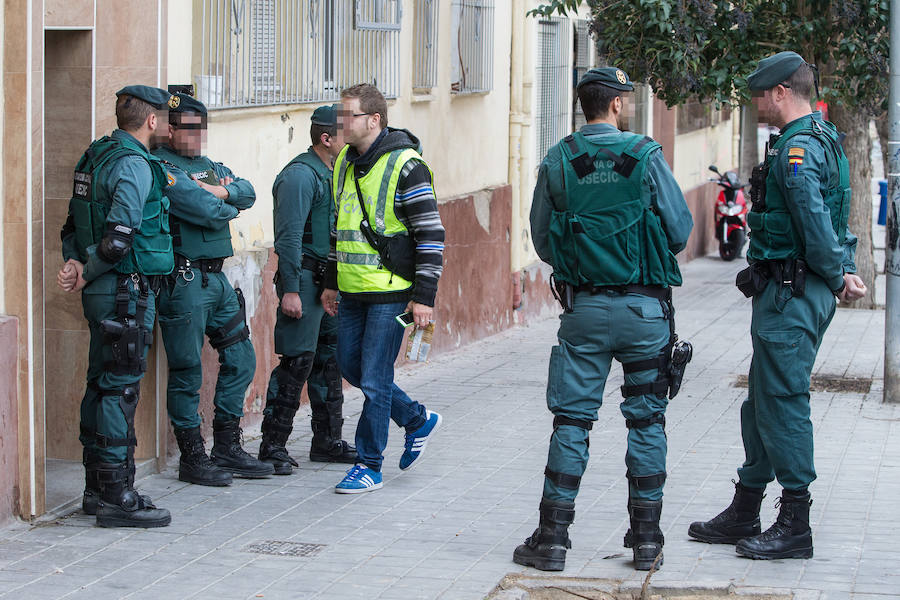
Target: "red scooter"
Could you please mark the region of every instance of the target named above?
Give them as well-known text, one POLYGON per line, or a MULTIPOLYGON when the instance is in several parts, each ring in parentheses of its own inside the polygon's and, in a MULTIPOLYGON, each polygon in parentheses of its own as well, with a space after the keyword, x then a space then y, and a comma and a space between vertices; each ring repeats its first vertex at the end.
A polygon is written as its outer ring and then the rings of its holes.
POLYGON ((709 181, 714 182, 722 188, 717 197, 715 207, 715 229, 716 237, 719 241, 719 253, 721 258, 726 261, 730 261, 739 256, 746 241, 747 233, 746 216, 748 209, 743 190, 747 184, 739 182, 737 174, 731 171, 721 174, 715 165, 710 165, 709 170, 717 174, 719 178, 710 178, 709 181))

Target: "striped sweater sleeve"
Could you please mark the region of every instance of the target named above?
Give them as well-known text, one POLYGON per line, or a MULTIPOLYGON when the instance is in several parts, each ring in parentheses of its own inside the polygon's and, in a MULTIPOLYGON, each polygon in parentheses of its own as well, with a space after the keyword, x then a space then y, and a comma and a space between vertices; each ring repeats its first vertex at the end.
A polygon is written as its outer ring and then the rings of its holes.
POLYGON ((395 200, 395 213, 410 232, 416 245, 416 273, 412 301, 429 306, 434 306, 438 282, 442 272, 445 232, 439 213, 430 171, 425 164, 417 160, 410 160, 403 167, 400 174, 395 200))

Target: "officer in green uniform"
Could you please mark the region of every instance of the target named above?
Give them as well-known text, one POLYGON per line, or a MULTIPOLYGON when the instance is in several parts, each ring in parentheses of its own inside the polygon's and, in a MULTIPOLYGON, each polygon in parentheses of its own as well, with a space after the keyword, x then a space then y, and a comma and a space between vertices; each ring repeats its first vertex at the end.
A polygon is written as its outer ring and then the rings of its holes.
POLYGON ((170 512, 155 507, 149 498, 134 491, 135 413, 155 316, 155 299, 160 277, 172 271, 173 260, 168 218, 169 203, 163 192, 172 180, 159 160, 148 152, 152 141, 165 132, 167 108, 176 102, 166 91, 146 86, 128 86, 117 92, 116 111, 118 130, 92 143, 77 164, 67 220, 61 232, 64 266, 58 274, 58 284, 66 291, 82 291, 83 310, 90 329, 89 361, 86 391, 82 401, 80 425, 86 480, 83 504, 84 512, 96 515, 97 525, 108 527, 164 527, 171 522, 170 512))
POLYGON ((240 423, 246 389, 253 379, 256 359, 245 317, 243 297, 239 289, 234 289, 222 270, 224 259, 233 255, 229 221, 255 203, 255 192, 250 182, 235 176, 229 168, 202 155, 206 132, 207 110, 203 104, 189 95, 178 93, 170 114, 169 143, 153 151, 179 179, 187 182, 187 191, 173 186, 167 193, 172 206, 172 234, 175 257, 175 268, 160 293, 159 319, 169 367, 167 406, 180 452, 179 479, 196 484, 216 486, 229 485, 233 475, 250 478, 268 477, 273 472, 271 465, 259 461, 242 449, 240 423), (202 382, 201 353, 205 335, 219 355, 220 366, 213 403, 214 407, 212 461, 206 454, 200 430, 199 392, 202 382))
POLYGON ((745 455, 732 504, 710 521, 692 523, 688 535, 703 542, 736 544, 737 554, 757 559, 810 558, 814 554, 808 513, 812 501, 807 487, 816 477, 813 462, 813 431, 810 416, 810 376, 820 342, 835 312, 835 299, 850 300, 864 296, 867 287, 854 273, 855 237, 847 229, 850 200, 849 169, 836 128, 810 109, 813 88, 817 86, 814 68, 793 52, 782 52, 763 59, 747 81, 758 105, 760 120, 780 127, 780 133, 770 138, 764 162, 754 170, 751 180, 752 209, 747 218, 751 233, 747 258, 751 266, 738 275, 737 286, 752 299, 751 335, 753 348, 748 397, 741 407, 741 426, 745 455), (783 488, 777 520, 766 532, 761 533, 759 509, 767 485, 775 478, 783 488))
POLYGON ((344 146, 342 131, 336 126, 339 105, 318 107, 312 114, 310 132, 312 147, 289 162, 277 177, 273 186, 275 237, 275 248, 278 258, 276 288, 280 301, 275 329, 275 350, 282 358, 270 377, 259 458, 272 464, 276 474, 290 474, 297 464, 284 447, 293 428, 293 418, 299 407, 301 390, 306 381, 311 407, 313 437, 310 452, 310 461, 354 463, 357 457, 355 448, 342 439, 342 378, 336 361, 337 319, 325 313, 319 298, 329 250, 329 238, 333 219, 331 183, 333 161, 344 146))
MULTIPOLYGON (((664 430, 667 396, 676 394, 681 378, 671 370, 674 336, 671 287, 682 284, 675 254, 684 248, 694 223, 681 191, 663 157, 660 145, 650 138, 618 129, 627 99, 623 95, 634 87, 624 71, 606 66, 588 71, 576 87, 588 124, 550 149, 540 168, 530 216, 533 242, 540 258, 552 266, 554 290, 564 308, 558 333, 559 344, 551 350, 546 403, 554 418, 537 530, 514 553, 514 562, 544 570, 562 570, 570 543, 567 530, 574 519, 574 502, 588 459, 589 433, 596 418, 613 357, 623 364, 625 380, 620 408, 628 428, 626 462, 629 487, 628 507, 631 525, 624 544, 633 549, 635 568, 643 570, 662 563, 663 536, 659 526, 666 469, 666 438, 664 430)), ((689 346, 682 344, 676 352, 680 369, 689 357, 689 346)))

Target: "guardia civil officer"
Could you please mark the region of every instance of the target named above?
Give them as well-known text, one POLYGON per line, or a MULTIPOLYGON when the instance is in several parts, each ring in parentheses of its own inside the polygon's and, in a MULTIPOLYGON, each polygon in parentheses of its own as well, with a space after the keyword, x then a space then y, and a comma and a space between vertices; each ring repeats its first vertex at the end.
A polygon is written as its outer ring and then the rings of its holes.
POLYGON ((178 93, 170 113, 168 143, 153 151, 179 180, 186 182, 186 189, 174 186, 167 191, 172 207, 172 233, 176 265, 159 294, 159 321, 168 362, 167 408, 181 454, 178 479, 201 485, 219 486, 231 484, 232 475, 248 478, 262 478, 273 474, 272 466, 256 459, 242 449, 240 424, 245 393, 254 376, 255 356, 246 321, 243 297, 239 289, 234 289, 222 269, 225 258, 233 255, 229 221, 255 203, 255 190, 250 182, 237 176, 227 167, 203 155, 207 123, 207 108, 188 94, 178 93), (220 365, 214 398, 213 445, 210 458, 206 453, 200 429, 201 421, 198 411, 202 378, 201 354, 205 335, 218 353, 220 365))
POLYGON ((747 220, 752 232, 747 257, 751 266, 738 276, 738 287, 753 299, 751 332, 753 355, 749 376, 749 394, 741 409, 741 427, 745 456, 731 505, 711 520, 691 524, 688 535, 703 542, 736 544, 737 554, 755 559, 810 558, 814 554, 809 517, 811 497, 807 487, 816 477, 813 462, 813 432, 810 417, 810 376, 820 342, 835 312, 835 299, 854 300, 867 293, 863 281, 854 274, 856 238, 847 229, 850 202, 849 167, 834 126, 809 108, 816 79, 813 67, 795 52, 782 52, 761 60, 755 72, 748 77, 749 88, 754 91, 760 120, 780 127, 780 133, 770 138, 764 162, 754 170, 751 185, 752 208, 747 220), (783 488, 777 521, 762 534, 759 513, 765 487, 775 478, 783 488))
MULTIPOLYGON (((570 542, 567 531, 575 516, 575 500, 588 459, 589 433, 596 418, 613 357, 623 364, 625 379, 620 407, 628 428, 627 465, 629 527, 624 546, 632 548, 635 569, 646 570, 662 564, 663 535, 659 527, 666 470, 665 412, 670 388, 673 396, 680 384, 677 373, 670 375, 674 336, 671 288, 682 282, 675 254, 683 249, 694 223, 683 196, 663 156, 660 145, 650 138, 618 129, 633 84, 621 69, 607 67, 588 70, 576 87, 588 124, 550 149, 540 168, 530 216, 533 242, 539 257, 553 267, 553 284, 564 308, 558 333, 559 344, 551 350, 546 402, 554 417, 541 503, 539 528, 514 551, 514 562, 543 570, 562 571, 570 542)), ((687 346, 680 348, 678 364, 683 367, 687 346)))
POLYGON ((165 132, 168 108, 176 101, 162 89, 138 85, 118 90, 115 110, 118 129, 91 144, 77 164, 67 220, 61 231, 63 257, 66 262, 58 275, 58 284, 66 291, 81 291, 83 310, 89 325, 90 338, 87 386, 81 405, 80 425, 85 473, 84 512, 96 515, 97 525, 108 527, 164 527, 171 521, 169 510, 156 508, 149 498, 134 491, 135 412, 139 398, 139 383, 146 369, 146 356, 155 317, 155 300, 159 277, 172 271, 173 259, 165 189, 172 181, 161 162, 149 153, 152 140, 165 132))
POLYGON ((276 290, 280 300, 275 328, 275 350, 282 358, 270 377, 259 458, 274 465, 275 474, 290 474, 297 463, 288 453, 285 446, 293 428, 293 418, 299 407, 302 386, 307 382, 311 408, 313 437, 309 456, 311 461, 324 462, 356 463, 356 449, 342 439, 342 378, 336 361, 337 319, 325 313, 320 298, 329 249, 329 236, 333 224, 332 163, 344 147, 343 132, 337 125, 338 104, 318 108, 312 114, 310 132, 312 146, 289 162, 276 178, 273 187, 275 235, 275 248, 278 258, 276 290))

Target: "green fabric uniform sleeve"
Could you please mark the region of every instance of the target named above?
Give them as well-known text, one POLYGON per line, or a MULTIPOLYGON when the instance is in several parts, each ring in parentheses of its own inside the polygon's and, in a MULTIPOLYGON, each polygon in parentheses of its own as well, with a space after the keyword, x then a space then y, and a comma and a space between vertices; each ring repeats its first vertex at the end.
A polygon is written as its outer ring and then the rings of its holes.
MULTIPOLYGON (((548 235, 553 204, 551 200, 548 176, 549 165, 554 162, 551 151, 540 166, 533 196, 530 214, 531 237, 535 250, 542 261, 552 266, 552 256, 550 249, 548 235)), ((558 158, 554 163, 558 165, 558 158)))
MULTIPOLYGON (((120 224, 138 230, 142 222, 144 204, 153 187, 153 175, 147 160, 138 156, 128 155, 117 160, 109 166, 106 181, 112 199, 110 210, 106 219, 106 224, 120 224)), ((100 259, 96 253, 97 243, 87 248, 88 259, 83 272, 83 278, 89 282, 111 270, 116 266, 100 259)))
POLYGON ((776 159, 774 170, 776 181, 784 192, 785 201, 790 214, 793 227, 810 270, 821 276, 832 290, 839 290, 843 284, 845 251, 838 242, 833 226, 830 213, 824 202, 823 192, 828 184, 829 172, 824 149, 820 141, 808 135, 799 135, 790 139, 789 143, 776 159), (802 162, 796 164, 789 164, 789 148, 803 148, 802 162))
POLYGON ((681 189, 664 158, 661 150, 655 150, 648 159, 648 166, 642 186, 650 194, 651 205, 655 207, 660 217, 668 242, 669 248, 675 255, 685 248, 693 227, 693 219, 681 189))
POLYGON ((214 163, 214 167, 217 177, 221 179, 228 177, 232 178, 234 181, 228 185, 224 186, 229 195, 225 202, 241 210, 248 209, 254 205, 256 197, 254 187, 248 180, 237 177, 229 168, 222 163, 214 163))
POLYGON ((274 214, 275 251, 278 256, 278 270, 282 288, 284 293, 299 292, 300 288, 303 248, 303 234, 313 202, 320 189, 320 182, 310 168, 300 165, 294 165, 283 177, 275 189, 274 214))
POLYGON ((169 168, 168 171, 174 182, 166 188, 165 193, 170 202, 170 213, 180 219, 203 228, 212 229, 217 229, 225 225, 238 215, 238 209, 218 198, 213 194, 203 189, 183 171, 169 168))

